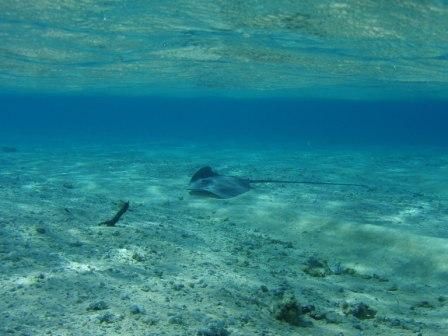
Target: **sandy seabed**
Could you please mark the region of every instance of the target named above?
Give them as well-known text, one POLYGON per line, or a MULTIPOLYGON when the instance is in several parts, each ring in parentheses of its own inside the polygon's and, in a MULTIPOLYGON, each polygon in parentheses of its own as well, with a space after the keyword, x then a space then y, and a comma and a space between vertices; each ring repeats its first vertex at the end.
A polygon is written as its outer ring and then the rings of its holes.
POLYGON ((424 148, 414 149, 318 149, 290 146, 253 147, 184 145, 180 146, 151 143, 145 145, 71 146, 18 146, 18 152, 0 151, 0 335, 191 335, 217 336, 234 335, 448 335, 448 154, 441 150, 424 148), (368 184, 371 188, 335 186, 268 184, 258 185, 248 193, 229 200, 199 198, 189 195, 186 186, 194 171, 207 163, 222 173, 247 177, 315 180, 368 184), (130 201, 130 207, 115 227, 100 226, 99 223, 112 217, 118 209, 120 201, 130 201))

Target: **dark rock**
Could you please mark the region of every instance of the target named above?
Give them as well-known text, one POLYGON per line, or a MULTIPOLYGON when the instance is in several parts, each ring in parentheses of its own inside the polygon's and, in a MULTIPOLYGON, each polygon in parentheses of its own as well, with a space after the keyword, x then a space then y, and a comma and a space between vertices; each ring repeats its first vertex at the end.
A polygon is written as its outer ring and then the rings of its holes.
POLYGON ((428 301, 421 301, 412 306, 411 307, 410 309, 412 310, 416 308, 424 308, 431 309, 435 306, 428 301))
POLYGON ((269 291, 268 290, 267 286, 263 285, 260 286, 261 291, 265 293, 269 291))
POLYGON ((309 313, 309 316, 315 320, 323 320, 325 318, 325 314, 321 312, 317 311, 313 311, 309 313))
POLYGON ((151 287, 150 286, 146 284, 147 285, 143 285, 141 288, 142 291, 147 292, 151 291, 151 287))
POLYGON ((100 323, 112 323, 116 321, 117 319, 117 317, 113 314, 109 312, 103 314, 99 316, 98 315, 98 319, 100 323))
POLYGON ((398 286, 395 284, 390 285, 387 289, 389 291, 396 291, 398 290, 398 286))
POLYGON ((159 318, 155 317, 148 317, 141 320, 141 321, 146 324, 151 326, 155 325, 159 323, 159 318))
POLYGON ((183 325, 184 325, 184 320, 182 316, 180 315, 176 315, 171 317, 170 317, 168 321, 170 324, 183 325))
POLYGON ((302 314, 307 314, 312 312, 315 311, 315 306, 313 305, 304 305, 306 306, 302 306, 302 314))
POLYGON ((97 302, 91 303, 87 308, 88 311, 95 311, 104 310, 109 308, 106 302, 104 301, 99 301, 97 302))
POLYGON ((145 259, 144 255, 140 254, 142 253, 134 252, 132 256, 132 259, 138 262, 143 262, 145 259))
POLYGON ((271 291, 271 292, 275 297, 282 298, 285 294, 286 293, 291 289, 290 285, 288 283, 284 282, 278 287, 273 288, 271 291))
POLYGON ((212 322, 211 324, 204 328, 200 328, 197 333, 198 336, 229 336, 230 332, 225 328, 225 323, 222 321, 215 321, 217 322, 212 322))
POLYGON ((357 271, 355 269, 348 267, 343 269, 343 274, 348 275, 354 276, 358 275, 357 271))
MULTIPOLYGON (((329 274, 336 275, 343 275, 356 276, 360 276, 355 269, 348 267, 343 266, 340 262, 338 262, 329 267, 330 271, 329 274)), ((370 278, 370 276, 367 277, 370 278)))
POLYGON ((251 315, 247 313, 245 314, 243 314, 240 318, 239 320, 243 323, 246 324, 250 322, 251 320, 251 315))
POLYGON ((143 314, 145 313, 145 309, 142 307, 136 304, 133 304, 130 308, 130 310, 131 314, 135 315, 139 314, 143 314))
POLYGON ((40 234, 44 234, 46 233, 46 229, 42 227, 37 227, 36 230, 36 232, 40 234))
POLYGON ((368 306, 368 305, 361 302, 356 304, 350 305, 346 303, 343 304, 343 310, 345 314, 350 314, 356 317, 356 318, 364 320, 365 319, 370 319, 374 318, 377 312, 372 308, 368 306))
POLYGON ((332 273, 336 275, 339 275, 344 274, 345 269, 340 262, 338 262, 332 266, 331 269, 332 273))
POLYGON ((380 282, 388 282, 389 280, 383 276, 381 275, 375 274, 375 272, 372 276, 372 278, 378 280, 380 282))
POLYGON ((316 277, 324 277, 332 274, 332 272, 326 260, 321 260, 316 257, 312 256, 313 257, 308 258, 305 264, 305 268, 302 270, 306 273, 311 276, 316 277))
POLYGON ((296 326, 300 325, 300 318, 302 313, 302 309, 296 298, 292 295, 285 295, 281 301, 275 304, 272 309, 273 314, 276 319, 296 326))
POLYGON ((386 320, 391 327, 401 327, 402 325, 402 323, 400 319, 396 318, 393 318, 386 320))
POLYGON ((173 284, 172 288, 174 289, 172 290, 179 291, 181 290, 184 289, 185 285, 181 283, 177 283, 179 284, 173 284))
POLYGON ((69 246, 74 247, 80 247, 84 244, 80 241, 73 241, 75 242, 71 242, 70 241, 69 246))

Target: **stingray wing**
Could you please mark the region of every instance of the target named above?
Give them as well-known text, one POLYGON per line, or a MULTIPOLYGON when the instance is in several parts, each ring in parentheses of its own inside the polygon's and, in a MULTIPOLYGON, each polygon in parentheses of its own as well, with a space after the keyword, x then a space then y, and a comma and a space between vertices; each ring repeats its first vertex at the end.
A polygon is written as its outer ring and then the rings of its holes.
POLYGON ((195 172, 190 181, 190 184, 199 180, 209 178, 209 177, 220 176, 209 166, 204 166, 195 172))

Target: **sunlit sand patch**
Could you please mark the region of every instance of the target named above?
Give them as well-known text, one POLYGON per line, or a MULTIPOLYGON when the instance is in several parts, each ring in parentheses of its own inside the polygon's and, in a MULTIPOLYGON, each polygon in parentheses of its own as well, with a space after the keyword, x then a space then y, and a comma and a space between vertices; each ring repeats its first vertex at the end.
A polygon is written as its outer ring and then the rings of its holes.
POLYGON ((92 191, 100 189, 98 183, 92 180, 85 180, 79 183, 83 186, 81 187, 87 191, 92 191))
MULTIPOLYGON (((277 202, 269 201, 267 202, 260 202, 255 205, 251 206, 250 205, 250 210, 253 215, 256 216, 268 218, 276 218, 276 220, 280 219, 277 217, 280 212, 281 214, 281 209, 285 209, 285 204, 280 202, 277 202)), ((244 205, 241 209, 246 208, 244 205)))
POLYGON ((219 204, 216 203, 217 200, 202 199, 198 198, 197 199, 189 201, 188 206, 193 208, 200 209, 211 209, 219 207, 219 204), (215 201, 215 203, 212 202, 215 201))
POLYGON ((33 182, 26 184, 22 185, 22 188, 26 190, 32 190, 37 191, 41 189, 42 188, 42 184, 34 182, 33 182))
POLYGON ((68 271, 72 271, 76 273, 90 273, 95 271, 99 271, 103 269, 102 267, 96 266, 91 264, 83 263, 72 261, 67 261, 63 267, 64 269, 68 271))
POLYGON ((16 204, 16 207, 21 210, 25 212, 41 212, 42 210, 42 206, 33 203, 33 204, 18 203, 20 204, 16 204))
POLYGON ((157 227, 160 226, 161 223, 160 222, 148 221, 135 221, 134 223, 133 221, 133 226, 139 228, 157 227))
POLYGON ((373 20, 373 21, 367 24, 366 25, 363 30, 364 30, 365 37, 366 36, 374 38, 400 38, 400 36, 395 32, 384 28, 379 25, 380 23, 376 22, 376 20, 373 20))
POLYGON ((330 8, 339 9, 346 9, 350 7, 351 6, 347 3, 341 2, 335 2, 329 5, 330 8))
MULTIPOLYGON (((336 209, 341 208, 346 206, 346 203, 347 202, 334 200, 332 201, 325 202, 325 208, 334 209, 336 209)), ((323 210, 322 207, 321 210, 323 210)))
POLYGON ((148 194, 148 197, 157 197, 157 199, 163 198, 165 197, 163 191, 163 187, 155 185, 150 185, 145 188, 145 193, 148 194))
POLYGON ((38 273, 32 273, 34 274, 29 274, 28 276, 16 278, 16 279, 12 281, 17 285, 24 286, 29 286, 34 285, 37 281, 37 279, 38 273))
POLYGON ((81 229, 77 228, 69 228, 67 231, 69 234, 75 237, 82 237, 84 233, 81 229))
POLYGON ((416 217, 422 215, 426 209, 424 205, 417 207, 411 207, 400 210, 397 214, 386 216, 382 216, 382 217, 385 221, 389 221, 399 223, 404 223, 408 220, 413 217, 416 217))
POLYGON ((118 263, 123 264, 133 264, 138 263, 138 258, 144 258, 145 254, 145 253, 138 248, 136 248, 132 250, 125 248, 121 248, 111 251, 110 256, 112 260, 118 263))
POLYGON ((74 164, 73 166, 77 168, 79 168, 88 167, 90 164, 91 163, 83 162, 80 161, 75 163, 74 164))
POLYGON ((406 277, 412 274, 419 277, 423 278, 439 276, 447 272, 448 267, 444 261, 448 256, 448 248, 445 243, 446 239, 423 236, 413 233, 409 233, 394 229, 368 224, 338 223, 337 225, 327 226, 326 231, 322 232, 321 238, 322 242, 331 242, 334 244, 332 248, 341 258, 350 258, 356 261, 358 268, 364 267, 362 271, 378 272, 377 265, 381 265, 382 273, 395 274, 389 270, 399 266, 396 262, 401 259, 401 267, 405 267, 406 263, 410 264, 408 269, 401 269, 401 276, 406 277), (337 243, 337 242, 346 242, 346 244, 337 243), (356 251, 355 255, 352 251, 356 251))

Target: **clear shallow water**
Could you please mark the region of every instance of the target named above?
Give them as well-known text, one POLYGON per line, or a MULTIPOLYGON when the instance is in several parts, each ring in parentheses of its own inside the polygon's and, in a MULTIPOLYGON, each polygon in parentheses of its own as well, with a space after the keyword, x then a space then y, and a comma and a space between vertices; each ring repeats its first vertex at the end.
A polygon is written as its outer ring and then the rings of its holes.
POLYGON ((447 148, 448 142, 446 131, 448 123, 448 103, 441 101, 420 101, 416 102, 400 101, 362 101, 358 102, 326 100, 305 101, 298 99, 272 98, 255 99, 207 98, 105 97, 40 96, 3 96, 0 100, 2 120, 0 124, 0 138, 5 144, 28 145, 41 142, 49 142, 67 144, 90 140, 96 143, 133 143, 153 141, 179 145, 212 143, 235 145, 253 144, 257 146, 276 146, 299 145, 311 148, 343 146, 350 148, 360 146, 383 146, 392 150, 410 146, 447 148))
POLYGON ((8 91, 146 95, 151 94, 173 95, 278 96, 323 97, 352 99, 448 98, 448 4, 444 1, 289 1, 187 1, 62 1, 25 1, 3 0, 0 6, 0 88, 8 91))

